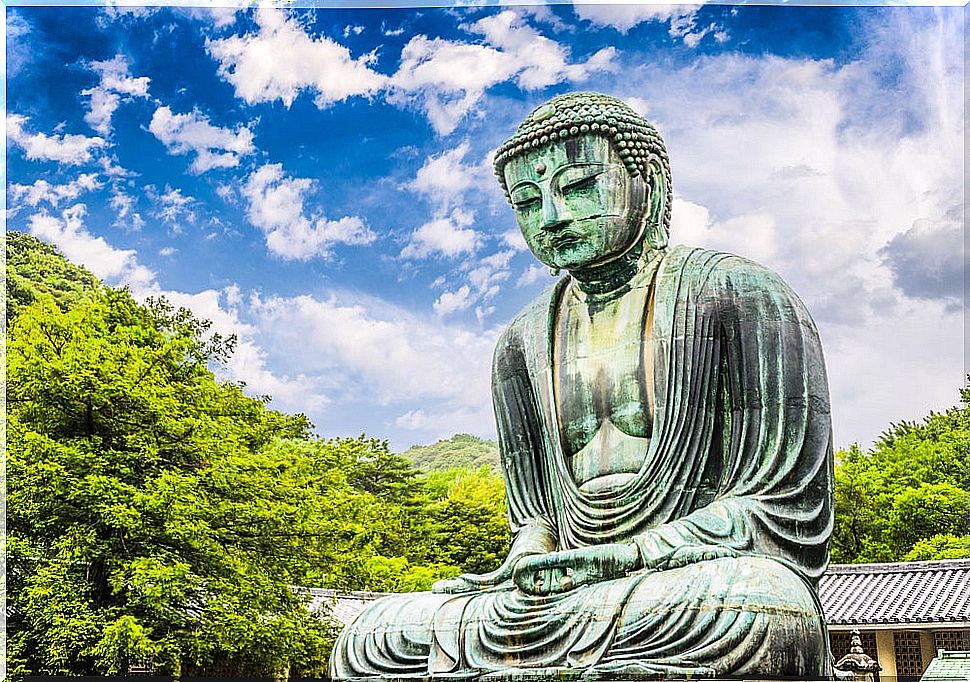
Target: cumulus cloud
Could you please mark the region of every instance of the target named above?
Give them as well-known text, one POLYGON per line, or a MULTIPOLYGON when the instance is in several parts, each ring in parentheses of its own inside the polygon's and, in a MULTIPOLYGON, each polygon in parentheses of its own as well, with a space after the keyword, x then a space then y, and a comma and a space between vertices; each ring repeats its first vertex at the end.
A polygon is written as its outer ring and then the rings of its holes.
POLYGON ((8 184, 8 214, 16 213, 25 206, 35 207, 42 203, 46 203, 53 208, 57 208, 62 201, 68 201, 76 199, 83 193, 100 189, 103 185, 97 173, 83 173, 68 182, 61 184, 51 184, 46 180, 40 179, 29 185, 14 183, 8 184))
POLYGON ((582 82, 593 73, 614 70, 615 48, 604 48, 581 63, 570 63, 568 48, 542 35, 528 24, 514 11, 508 10, 482 19, 467 27, 468 31, 484 36, 484 43, 472 43, 417 35, 402 50, 400 67, 392 79, 391 101, 417 107, 424 112, 437 132, 443 135, 451 133, 457 125, 482 98, 487 89, 499 83, 512 80, 524 89, 536 89, 562 82, 582 82))
POLYGON ((230 168, 238 166, 241 157, 253 152, 253 134, 247 127, 239 125, 233 130, 212 125, 207 117, 197 110, 190 113, 176 114, 167 106, 160 106, 154 113, 148 129, 165 145, 169 152, 177 154, 196 154, 189 169, 196 173, 202 173, 215 168, 230 168))
POLYGON ((951 218, 938 221, 918 219, 911 228, 894 236, 878 253, 891 270, 894 284, 907 296, 918 299, 942 300, 955 311, 960 308, 964 299, 966 268, 964 241, 965 237, 959 214, 951 218))
POLYGON ((105 240, 90 233, 83 223, 88 208, 83 204, 76 204, 55 215, 42 211, 30 217, 28 224, 30 233, 39 238, 55 244, 70 261, 83 265, 108 284, 129 286, 135 289, 146 287, 154 281, 155 275, 151 270, 139 263, 134 250, 117 249, 109 245, 105 240))
POLYGON ((516 283, 516 287, 527 287, 541 280, 549 275, 549 270, 539 265, 530 265, 520 276, 516 283))
POLYGON ((414 179, 404 186, 432 202, 441 213, 457 203, 466 192, 473 188, 480 187, 486 183, 492 184, 490 164, 488 158, 477 164, 467 164, 463 161, 469 150, 469 143, 466 139, 456 147, 427 158, 414 179))
POLYGON ((474 299, 471 295, 471 291, 468 285, 464 285, 455 291, 442 293, 434 303, 433 308, 436 314, 440 316, 445 316, 452 313, 466 309, 473 303, 474 299))
POLYGON ((574 11, 579 18, 588 21, 597 26, 612 27, 623 33, 644 22, 653 21, 662 23, 670 22, 672 35, 683 35, 684 26, 693 21, 699 6, 693 5, 634 4, 617 4, 600 0, 590 0, 586 2, 574 4, 574 11))
POLYGON ((272 347, 281 355, 291 354, 299 359, 304 374, 330 381, 327 388, 335 398, 372 403, 414 405, 418 400, 430 405, 437 401, 454 408, 487 409, 489 392, 489 367, 491 351, 499 330, 472 331, 459 326, 442 324, 439 319, 424 317, 377 299, 351 300, 335 295, 322 299, 304 295, 295 297, 271 297, 253 300, 252 312, 267 347, 272 347), (304 352, 307 347, 315 349, 311 355, 304 352))
POLYGON ((386 77, 369 68, 373 55, 364 55, 355 59, 346 47, 325 36, 317 38, 310 37, 297 22, 280 9, 262 8, 255 11, 258 32, 206 42, 208 53, 219 62, 219 75, 233 85, 237 96, 250 104, 280 100, 288 107, 302 91, 314 92, 316 105, 321 108, 354 96, 368 96, 383 87, 386 77))
POLYGON ((110 60, 89 62, 88 67, 99 76, 99 84, 92 88, 82 90, 81 95, 88 97, 88 112, 84 117, 86 122, 98 133, 106 136, 111 133, 111 120, 120 103, 136 97, 147 98, 150 79, 146 77, 132 77, 129 72, 130 67, 126 58, 119 54, 110 60))
POLYGON ((419 259, 434 255, 440 255, 450 258, 473 253, 480 247, 481 237, 471 226, 474 221, 474 215, 461 209, 456 208, 450 215, 432 220, 416 229, 411 235, 408 243, 401 252, 402 258, 419 259))
POLYGON ((375 234, 358 216, 346 216, 337 220, 330 220, 321 215, 306 215, 305 200, 314 183, 310 178, 293 178, 285 175, 281 164, 265 164, 251 174, 241 189, 242 196, 248 202, 247 215, 249 222, 263 232, 270 251, 284 258, 304 260, 314 257, 330 257, 334 244, 362 245, 372 243, 376 238, 375 234))
POLYGON ((224 367, 218 368, 218 372, 223 378, 245 384, 247 393, 272 396, 276 408, 293 411, 312 411, 321 409, 329 403, 329 399, 320 386, 320 381, 301 373, 288 374, 269 369, 271 358, 259 341, 259 329, 242 317, 245 311, 238 286, 232 284, 221 290, 209 289, 194 293, 156 289, 151 294, 163 296, 175 305, 187 308, 197 316, 212 322, 212 330, 225 336, 236 335, 237 342, 232 355, 224 367))
POLYGON ((137 206, 137 200, 135 197, 116 186, 112 188, 109 205, 115 212, 115 225, 128 228, 134 231, 140 230, 144 225, 144 221, 140 213, 135 210, 137 206))
POLYGON ((26 116, 15 114, 7 114, 6 121, 8 139, 23 150, 27 159, 39 161, 53 161, 68 165, 82 165, 90 162, 93 157, 93 151, 106 146, 106 141, 100 137, 89 137, 77 134, 49 135, 42 133, 30 133, 25 130, 25 124, 30 120, 26 116))
POLYGON ((235 23, 240 9, 249 9, 252 5, 247 1, 232 3, 236 6, 202 7, 179 7, 179 11, 183 12, 188 16, 193 19, 211 24, 214 28, 219 29, 225 28, 235 23))

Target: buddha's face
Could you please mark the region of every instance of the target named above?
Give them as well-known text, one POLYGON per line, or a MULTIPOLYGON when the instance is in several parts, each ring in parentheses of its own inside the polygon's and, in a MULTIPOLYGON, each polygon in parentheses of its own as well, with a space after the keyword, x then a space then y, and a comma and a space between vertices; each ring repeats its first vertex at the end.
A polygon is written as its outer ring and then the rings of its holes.
POLYGON ((617 152, 606 138, 594 134, 546 144, 511 159, 504 168, 505 177, 519 226, 531 251, 542 262, 550 267, 580 270, 609 262, 626 252, 639 237, 646 207, 646 189, 642 178, 630 176, 617 152))

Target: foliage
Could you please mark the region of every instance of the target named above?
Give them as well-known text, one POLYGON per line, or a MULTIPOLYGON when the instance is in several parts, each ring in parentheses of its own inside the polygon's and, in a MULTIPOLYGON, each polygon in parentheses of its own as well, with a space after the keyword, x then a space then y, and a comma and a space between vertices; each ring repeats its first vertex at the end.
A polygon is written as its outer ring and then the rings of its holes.
POLYGON ((44 294, 50 294, 61 309, 66 310, 78 300, 99 294, 102 287, 100 281, 88 271, 65 260, 55 248, 29 235, 17 232, 6 232, 6 313, 8 326, 15 319, 20 310, 44 294))
POLYGON ((20 311, 10 330, 8 349, 8 559, 9 617, 8 664, 14 674, 114 674, 143 659, 152 659, 161 671, 174 671, 180 661, 204 665, 217 656, 243 659, 264 671, 276 671, 288 660, 319 667, 330 633, 325 623, 311 616, 289 585, 308 577, 306 559, 289 554, 295 536, 323 537, 332 530, 308 490, 330 483, 309 456, 296 457, 276 444, 280 438, 304 439, 311 427, 304 416, 285 416, 244 395, 237 385, 218 383, 206 365, 228 354, 232 342, 208 333, 208 325, 158 300, 142 307, 123 291, 107 290, 62 311, 46 293, 20 311))
POLYGON ((508 554, 510 535, 506 511, 504 481, 486 465, 474 470, 457 468, 428 475, 427 484, 432 500, 428 510, 430 520, 427 537, 427 553, 435 563, 457 565, 463 572, 484 573, 497 568, 508 554))
POLYGON ((838 454, 835 476, 836 522, 833 538, 833 560, 840 562, 858 562, 970 558, 970 496, 967 489, 970 473, 970 391, 969 385, 961 391, 962 405, 940 413, 932 413, 921 423, 905 422, 891 427, 868 453, 855 446, 838 454))
POLYGON ((496 443, 467 434, 457 434, 448 439, 438 441, 430 445, 411 447, 401 455, 416 467, 427 472, 440 472, 455 468, 477 469, 483 466, 489 466, 495 471, 499 471, 499 457, 496 443))
POLYGON ((467 570, 488 570, 504 556, 508 541, 501 481, 487 469, 425 475, 377 439, 314 440, 306 417, 284 415, 245 395, 239 385, 218 382, 210 369, 230 356, 235 341, 212 333, 209 324, 159 299, 140 305, 125 291, 111 290, 34 238, 10 232, 7 237, 9 298, 8 391, 8 667, 12 674, 123 674, 146 663, 160 673, 186 671, 203 674, 217 667, 249 675, 322 674, 335 633, 334 624, 309 613, 296 585, 383 591, 428 590, 434 581, 467 570))

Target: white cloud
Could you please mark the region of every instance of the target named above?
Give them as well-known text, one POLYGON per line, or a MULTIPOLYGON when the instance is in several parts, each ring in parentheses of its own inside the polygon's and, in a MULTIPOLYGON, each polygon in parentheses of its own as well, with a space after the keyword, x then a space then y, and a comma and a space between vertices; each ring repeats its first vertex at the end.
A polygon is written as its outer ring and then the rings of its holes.
POLYGON ((431 434, 428 439, 432 441, 449 438, 456 433, 480 433, 487 424, 489 429, 494 421, 494 416, 489 406, 476 409, 470 408, 453 410, 445 408, 429 412, 423 409, 410 410, 398 416, 394 421, 395 426, 410 431, 421 431, 431 434))
POLYGON ((154 112, 149 129, 166 147, 171 152, 177 154, 196 153, 189 169, 196 173, 202 173, 215 168, 229 168, 238 166, 241 157, 253 152, 253 133, 243 125, 237 126, 235 130, 213 126, 206 117, 197 110, 187 114, 174 114, 168 106, 161 106, 154 112))
POLYGON ((247 216, 249 222, 265 234, 267 247, 274 253, 284 258, 304 260, 314 257, 330 257, 334 244, 362 245, 372 243, 377 237, 358 216, 346 216, 337 220, 330 220, 320 215, 308 216, 304 207, 306 196, 314 183, 308 178, 293 178, 285 176, 281 164, 266 164, 251 174, 241 189, 242 196, 248 201, 247 216))
POLYGON ((528 250, 528 246, 521 232, 518 228, 513 228, 515 229, 508 230, 501 235, 501 240, 503 244, 517 252, 523 252, 528 250))
POLYGON ((111 133, 111 122, 113 114, 123 99, 128 100, 135 97, 147 98, 150 79, 146 77, 135 78, 130 75, 128 62, 124 56, 119 54, 110 60, 92 62, 88 64, 89 68, 100 76, 99 84, 93 88, 82 90, 81 94, 89 98, 88 109, 85 120, 95 131, 106 136, 111 133))
POLYGON ((323 382, 335 400, 350 400, 368 403, 408 405, 411 410, 417 404, 429 409, 438 403, 451 409, 472 409, 486 413, 489 403, 489 372, 491 352, 499 330, 472 331, 459 326, 442 324, 437 318, 424 317, 377 299, 342 300, 335 295, 324 299, 309 296, 254 298, 251 308, 266 348, 274 348, 274 353, 299 361, 302 372, 323 382), (314 348, 314 353, 306 354, 305 348, 314 348))
POLYGON ((479 296, 479 300, 486 301, 497 295, 500 289, 500 283, 510 276, 509 266, 511 259, 516 253, 512 250, 506 250, 497 252, 487 257, 479 259, 469 266, 468 273, 468 279, 479 296))
POLYGON ((92 151, 106 146, 106 141, 100 137, 88 137, 76 134, 50 135, 42 133, 29 133, 23 128, 29 119, 22 115, 8 114, 6 118, 8 139, 24 150, 27 160, 50 161, 71 165, 80 165, 92 161, 92 151))
POLYGON ((610 26, 624 33, 641 23, 649 21, 662 22, 671 22, 670 35, 679 36, 685 35, 684 27, 692 22, 699 6, 695 5, 671 5, 639 3, 616 4, 605 0, 584 0, 584 2, 574 4, 574 10, 580 19, 587 20, 597 26, 610 26))
POLYGON ((477 232, 471 227, 474 221, 474 215, 460 209, 456 209, 448 216, 438 218, 422 225, 413 232, 408 243, 401 253, 402 258, 418 259, 438 254, 451 258, 464 254, 474 253, 479 247, 481 239, 477 232))
POLYGON ((84 219, 87 209, 84 204, 76 204, 61 212, 59 216, 42 211, 30 217, 28 225, 31 234, 46 241, 54 243, 69 260, 82 265, 108 284, 130 286, 135 289, 149 285, 156 277, 152 271, 138 262, 135 251, 112 248, 103 238, 94 236, 84 227, 84 219))
POLYGON ((470 289, 466 284, 455 291, 442 293, 434 303, 433 308, 436 314, 443 317, 452 313, 466 309, 474 302, 470 289))
POLYGON ((62 201, 76 200, 82 193, 99 190, 103 185, 97 173, 82 173, 72 180, 63 184, 52 184, 42 178, 29 185, 11 183, 8 187, 8 202, 9 210, 15 213, 25 206, 35 207, 42 203, 46 203, 53 208, 57 208, 62 201))
POLYGON ((31 27, 24 17, 13 8, 9 7, 6 12, 6 74, 8 79, 17 75, 30 60, 33 55, 29 39, 24 38, 31 33, 31 27))
POLYGON ((321 108, 354 96, 368 96, 383 87, 386 78, 368 67, 373 57, 367 54, 354 60, 347 48, 327 37, 311 38, 296 21, 279 9, 261 8, 256 11, 257 33, 206 41, 207 50, 219 63, 219 74, 235 87, 236 95, 250 104, 280 100, 288 107, 303 90, 315 92, 315 104, 321 108))
POLYGON ((178 249, 170 246, 161 248, 159 251, 159 255, 167 258, 175 255, 178 253, 178 249))
POLYGON ((103 9, 103 13, 99 17, 99 24, 103 27, 113 21, 136 20, 145 19, 161 9, 158 7, 151 7, 131 4, 125 0, 106 0, 106 5, 103 9))
POLYGON ((233 6, 205 7, 182 7, 178 9, 183 12, 193 19, 206 22, 210 24, 217 29, 225 28, 235 23, 240 9, 247 9, 252 6, 249 2, 244 0, 235 2, 233 6))
POLYGON ((464 158, 469 149, 469 143, 466 139, 459 146, 428 158, 418 171, 415 178, 405 187, 424 196, 442 209, 446 209, 452 205, 468 190, 489 180, 484 163, 476 166, 463 164, 464 158))
POLYGON ((516 287, 527 287, 539 281, 544 277, 548 277, 549 273, 548 269, 539 265, 530 265, 520 276, 516 283, 516 287))
POLYGON ((134 231, 138 231, 144 226, 145 222, 140 213, 135 210, 137 206, 137 199, 133 196, 123 191, 117 186, 112 188, 109 205, 115 212, 115 225, 121 227, 134 231))
MULTIPOLYGON (((154 206, 152 213, 172 228, 174 234, 181 233, 185 224, 195 224, 197 220, 197 215, 192 207, 197 203, 194 197, 183 195, 181 189, 166 185, 164 192, 159 193, 153 186, 147 186, 146 191, 154 206)), ((119 199, 117 208, 123 204, 125 200, 119 199)))
POLYGON ((221 291, 210 289, 195 293, 156 290, 154 294, 163 296, 175 305, 188 308, 198 317, 212 321, 212 330, 225 336, 236 335, 237 341, 233 354, 219 373, 229 380, 246 383, 246 393, 260 395, 271 395, 275 408, 293 411, 310 411, 322 409, 330 400, 320 388, 319 381, 300 373, 291 375, 274 371, 269 368, 271 357, 258 342, 259 328, 241 320, 241 298, 238 291, 233 291, 231 287, 221 291))
POLYGON ((436 131, 443 135, 449 134, 481 99, 488 88, 499 83, 512 80, 524 89, 537 89, 565 81, 582 82, 593 73, 613 70, 614 48, 604 48, 582 63, 570 63, 568 48, 540 34, 513 11, 508 10, 495 15, 486 17, 468 27, 469 31, 484 36, 484 44, 455 41, 418 35, 411 39, 402 50, 400 67, 392 79, 391 101, 414 106, 425 112, 436 131))

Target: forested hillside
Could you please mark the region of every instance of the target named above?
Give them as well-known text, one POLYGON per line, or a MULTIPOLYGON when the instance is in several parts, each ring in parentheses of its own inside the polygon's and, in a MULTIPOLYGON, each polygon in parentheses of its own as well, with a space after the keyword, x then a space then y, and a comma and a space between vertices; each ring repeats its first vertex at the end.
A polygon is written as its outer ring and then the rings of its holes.
MULTIPOLYGON (((125 291, 102 286, 88 271, 66 262, 53 248, 25 235, 7 233, 7 461, 7 665, 11 675, 118 674, 147 661, 160 674, 190 670, 204 675, 216 662, 246 675, 322 674, 335 631, 329 622, 310 613, 292 585, 380 591, 427 590, 435 579, 496 568, 508 551, 509 538, 496 444, 465 434, 395 455, 380 438, 318 439, 304 416, 279 413, 233 384, 218 381, 210 369, 230 356, 235 340, 213 334, 209 324, 160 300, 138 303, 125 291)), ((836 455, 836 519, 832 560, 850 562, 970 557, 967 480, 970 475, 970 385, 958 406, 919 422, 894 425, 870 452, 853 447, 836 455)))
POLYGON ((443 471, 456 467, 463 467, 475 469, 485 466, 489 467, 494 471, 499 471, 499 458, 497 444, 493 441, 466 434, 457 434, 448 439, 438 441, 430 445, 415 445, 401 455, 418 468, 428 472, 443 471))
POLYGON ((6 312, 8 326, 21 309, 43 294, 49 294, 61 309, 66 310, 81 298, 93 295, 101 289, 101 282, 84 268, 74 265, 62 257, 55 248, 31 236, 16 232, 7 232, 6 237, 6 312))

